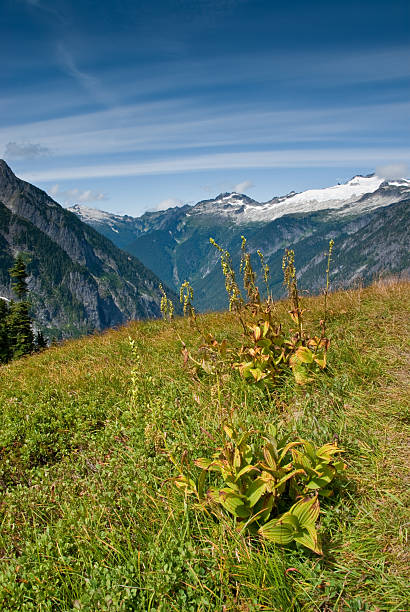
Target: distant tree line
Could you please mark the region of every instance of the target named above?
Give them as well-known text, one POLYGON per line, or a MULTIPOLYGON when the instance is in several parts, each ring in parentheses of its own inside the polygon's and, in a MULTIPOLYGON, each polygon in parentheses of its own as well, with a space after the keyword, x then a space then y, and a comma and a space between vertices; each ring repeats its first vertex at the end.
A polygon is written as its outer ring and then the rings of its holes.
POLYGON ((8 270, 11 277, 13 290, 18 300, 7 301, 5 298, 0 298, 0 363, 6 363, 12 359, 18 358, 39 350, 47 346, 47 342, 41 331, 37 332, 34 336, 33 327, 33 323, 30 314, 30 303, 28 300, 27 273, 25 260, 23 255, 19 254, 16 258, 13 266, 8 270))

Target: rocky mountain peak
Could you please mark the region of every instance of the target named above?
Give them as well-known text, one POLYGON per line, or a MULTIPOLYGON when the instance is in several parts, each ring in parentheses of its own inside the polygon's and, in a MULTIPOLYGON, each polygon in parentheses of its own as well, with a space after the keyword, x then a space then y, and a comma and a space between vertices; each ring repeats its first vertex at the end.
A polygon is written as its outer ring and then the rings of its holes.
POLYGON ((18 180, 19 180, 8 165, 3 159, 0 159, 0 187, 3 187, 7 185, 13 184, 17 184, 18 180))

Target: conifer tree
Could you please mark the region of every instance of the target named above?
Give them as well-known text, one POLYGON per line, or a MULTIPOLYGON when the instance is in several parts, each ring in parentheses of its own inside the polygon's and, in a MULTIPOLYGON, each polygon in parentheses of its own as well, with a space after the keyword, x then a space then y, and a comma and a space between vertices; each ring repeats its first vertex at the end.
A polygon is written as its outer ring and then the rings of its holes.
POLYGON ((23 256, 20 252, 16 258, 13 266, 9 269, 9 273, 12 279, 12 287, 14 292, 19 299, 19 300, 23 300, 26 298, 28 291, 27 283, 26 280, 28 275, 26 269, 26 264, 23 256))
POLYGON ((48 342, 41 331, 37 331, 36 337, 35 340, 35 349, 36 351, 40 351, 48 347, 48 342))
POLYGON ((9 309, 8 304, 6 300, 0 297, 0 363, 6 363, 10 358, 10 348, 8 326, 8 321, 9 309))
POLYGON ((10 303, 7 319, 7 324, 10 350, 12 358, 17 358, 30 353, 34 350, 34 340, 30 315, 30 305, 26 298, 27 298, 28 289, 26 280, 27 276, 26 266, 23 255, 19 254, 16 258, 13 266, 9 271, 12 281, 12 287, 19 301, 10 303))

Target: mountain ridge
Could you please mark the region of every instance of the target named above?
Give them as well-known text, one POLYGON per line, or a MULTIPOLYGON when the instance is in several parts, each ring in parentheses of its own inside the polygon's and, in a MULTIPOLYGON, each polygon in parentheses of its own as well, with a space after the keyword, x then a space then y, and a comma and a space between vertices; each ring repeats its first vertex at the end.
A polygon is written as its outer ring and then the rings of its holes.
POLYGON ((16 177, 9 166, 1 159, 0 164, 0 294, 10 298, 12 294, 8 272, 14 256, 19 252, 27 252, 31 259, 28 266, 29 282, 36 322, 44 329, 58 336, 71 336, 118 325, 132 319, 159 317, 161 294, 159 287, 160 280, 134 256, 124 252, 68 210, 62 207, 42 190, 16 177))
MULTIPOLYGON (((180 283, 188 279, 194 287, 197 304, 200 310, 223 309, 226 305, 218 255, 209 243, 210 236, 231 252, 235 265, 239 263, 241 235, 245 235, 255 263, 257 249, 262 249, 272 272, 272 284, 275 297, 283 295, 281 280, 281 257, 285 248, 295 248, 301 283, 311 289, 319 290, 324 284, 324 255, 330 238, 335 239, 334 264, 331 275, 334 286, 346 287, 361 277, 366 284, 381 273, 408 273, 409 261, 406 245, 409 241, 408 206, 410 199, 410 179, 386 180, 373 174, 366 176, 357 175, 342 185, 277 196, 263 204, 237 192, 220 194, 215 198, 201 201, 194 205, 147 213, 135 218, 96 212, 94 218, 88 207, 88 223, 136 256, 165 282, 176 290, 180 283), (384 236, 380 225, 383 221, 390 224, 384 236), (379 230, 377 241, 371 225, 379 230), (125 224, 128 232, 123 234, 125 224)), ((75 206, 75 212, 81 216, 82 206, 75 206)))

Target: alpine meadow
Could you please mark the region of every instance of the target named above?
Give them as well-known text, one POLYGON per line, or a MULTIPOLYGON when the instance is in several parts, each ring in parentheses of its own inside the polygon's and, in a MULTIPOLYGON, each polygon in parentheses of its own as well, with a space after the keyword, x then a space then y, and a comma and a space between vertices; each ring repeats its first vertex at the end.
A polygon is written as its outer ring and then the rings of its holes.
POLYGON ((409 612, 410 608, 410 374, 410 13, 408 0, 295 0, 291 3, 257 0, 2 0, 0 10, 1 85, 0 125, 0 612, 409 612))

